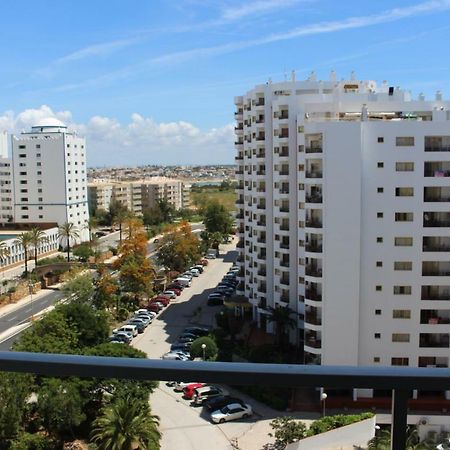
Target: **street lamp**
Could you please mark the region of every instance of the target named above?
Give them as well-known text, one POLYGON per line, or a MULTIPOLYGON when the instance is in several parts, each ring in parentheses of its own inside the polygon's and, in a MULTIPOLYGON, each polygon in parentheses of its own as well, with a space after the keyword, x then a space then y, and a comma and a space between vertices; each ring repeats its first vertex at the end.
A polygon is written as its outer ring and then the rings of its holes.
POLYGON ((325 417, 326 408, 326 404, 327 394, 324 392, 322 392, 320 396, 320 400, 322 401, 322 417, 325 417))
POLYGON ((206 345, 204 342, 201 346, 203 353, 203 361, 207 360, 206 359, 205 351, 206 349, 206 345))
POLYGON ((375 449, 378 450, 378 436, 380 428, 380 426, 379 425, 375 425, 375 449))

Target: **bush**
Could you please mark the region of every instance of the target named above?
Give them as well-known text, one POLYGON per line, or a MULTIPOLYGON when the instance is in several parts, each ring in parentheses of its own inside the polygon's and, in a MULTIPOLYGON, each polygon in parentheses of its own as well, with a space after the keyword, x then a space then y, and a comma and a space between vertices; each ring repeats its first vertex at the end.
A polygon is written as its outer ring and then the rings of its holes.
POLYGON ((326 416, 313 422, 310 426, 308 431, 308 435, 311 436, 326 432, 337 428, 361 421, 362 420, 369 419, 375 415, 372 413, 368 412, 366 413, 357 414, 351 415, 345 415, 343 414, 331 416, 326 416))
POLYGON ((55 444, 50 438, 45 436, 41 434, 32 434, 23 432, 11 443, 10 450, 51 450, 55 448, 55 444))
POLYGON ((193 342, 190 348, 190 353, 192 357, 199 357, 203 358, 203 351, 204 351, 206 361, 207 360, 215 360, 217 356, 218 350, 217 345, 211 337, 205 336, 206 337, 201 337, 193 341, 193 342), (206 346, 204 350, 203 350, 202 345, 205 344, 206 346))
POLYGON ((90 256, 93 256, 94 253, 90 246, 86 243, 82 243, 74 248, 73 251, 73 255, 79 258, 83 262, 87 261, 90 256))
POLYGON ((269 437, 275 437, 276 439, 274 444, 275 448, 280 450, 285 448, 287 444, 293 443, 303 439, 308 436, 307 427, 303 422, 299 421, 292 417, 287 416, 283 417, 279 417, 271 421, 270 425, 274 432, 273 434, 269 433, 269 437))

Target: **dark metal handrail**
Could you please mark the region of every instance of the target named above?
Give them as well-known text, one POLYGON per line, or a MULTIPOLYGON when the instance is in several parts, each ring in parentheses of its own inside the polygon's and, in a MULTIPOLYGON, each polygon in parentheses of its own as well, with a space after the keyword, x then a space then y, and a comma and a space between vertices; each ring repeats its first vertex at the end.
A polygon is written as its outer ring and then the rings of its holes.
POLYGON ((392 389, 392 439, 391 448, 395 450, 405 449, 408 398, 411 390, 450 390, 450 368, 371 367, 299 365, 287 364, 271 364, 175 361, 144 359, 48 354, 17 352, 0 352, 0 370, 4 371, 53 376, 71 376, 105 378, 115 378, 139 380, 161 380, 200 379, 205 382, 212 382, 239 385, 254 385, 256 379, 259 385, 271 385, 287 387, 308 387, 392 389))

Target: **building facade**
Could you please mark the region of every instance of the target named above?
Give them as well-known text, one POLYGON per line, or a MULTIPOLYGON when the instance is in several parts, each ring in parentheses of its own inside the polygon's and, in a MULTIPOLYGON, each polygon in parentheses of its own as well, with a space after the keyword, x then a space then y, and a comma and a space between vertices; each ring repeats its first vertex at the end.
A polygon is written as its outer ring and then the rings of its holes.
POLYGON ((81 241, 88 240, 88 232, 86 225, 89 218, 86 173, 86 156, 85 139, 68 130, 65 124, 54 118, 47 118, 29 131, 17 136, 13 135, 11 142, 11 182, 13 198, 12 221, 21 224, 45 224, 56 223, 60 225, 67 222, 73 223, 79 232, 81 241))
POLYGON ((252 302, 254 318, 262 329, 273 333, 273 325, 268 319, 268 307, 289 306, 297 320, 297 330, 291 333, 291 341, 304 349, 305 363, 331 365, 393 365, 448 367, 450 342, 450 166, 450 103, 443 101, 439 91, 434 100, 412 99, 410 93, 384 83, 378 87, 374 81, 359 81, 352 75, 349 80, 337 81, 333 72, 328 81, 319 81, 313 74, 305 81, 290 81, 260 85, 235 100, 238 196, 237 207, 239 263, 241 267, 239 290, 252 302))

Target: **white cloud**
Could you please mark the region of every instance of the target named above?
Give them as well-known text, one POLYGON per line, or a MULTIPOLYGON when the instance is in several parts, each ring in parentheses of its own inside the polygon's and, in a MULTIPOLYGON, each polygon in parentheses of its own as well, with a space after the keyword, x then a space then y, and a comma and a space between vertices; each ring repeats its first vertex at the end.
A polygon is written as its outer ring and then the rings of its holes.
POLYGON ((48 106, 44 105, 36 109, 28 109, 17 114, 7 111, 0 115, 0 131, 6 130, 11 133, 19 133, 23 130, 28 130, 40 120, 47 117, 55 117, 65 122, 69 128, 86 137, 87 145, 88 164, 92 166, 107 165, 172 164, 193 164, 226 163, 232 164, 234 160, 234 129, 232 124, 203 131, 192 124, 184 121, 161 123, 156 122, 151 118, 145 117, 137 113, 132 114, 129 122, 124 124, 113 118, 100 116, 93 116, 85 123, 77 123, 73 121, 70 111, 54 111, 48 106))
POLYGON ((222 19, 232 21, 241 19, 246 17, 252 15, 263 13, 273 10, 291 6, 299 2, 301 0, 255 0, 257 1, 243 3, 238 6, 229 7, 225 8, 222 12, 222 19))

